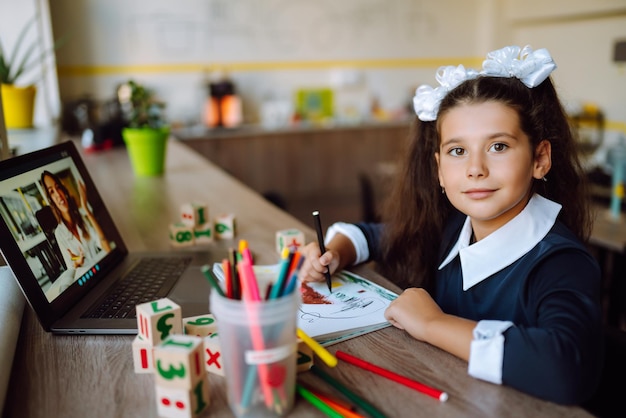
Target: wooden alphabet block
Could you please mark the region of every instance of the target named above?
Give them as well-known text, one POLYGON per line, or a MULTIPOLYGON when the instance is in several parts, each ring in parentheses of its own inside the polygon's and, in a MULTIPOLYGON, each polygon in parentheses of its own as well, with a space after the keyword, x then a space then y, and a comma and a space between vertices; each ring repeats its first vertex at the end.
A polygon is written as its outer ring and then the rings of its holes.
POLYGON ((170 335, 170 336, 159 345, 154 347, 154 358, 155 380, 156 384, 160 386, 175 387, 188 390, 194 388, 198 380, 206 374, 204 366, 204 352, 203 339, 200 337, 178 334, 170 335))
POLYGON ((142 373, 154 373, 154 365, 153 346, 148 341, 143 339, 140 335, 137 335, 133 341, 132 345, 133 359, 135 373, 141 374, 142 373))
POLYGON ((297 229, 284 229, 276 232, 276 249, 279 254, 282 254, 283 249, 286 247, 291 251, 299 250, 304 247, 305 243, 305 238, 304 233, 297 229))
POLYGON ((204 343, 205 359, 205 368, 207 372, 223 376, 225 375, 223 367, 221 352, 221 348, 219 340, 219 334, 216 332, 203 338, 204 343))
POLYGON ((181 222, 186 225, 192 227, 192 228, 206 223, 209 221, 208 212, 208 206, 204 204, 198 203, 186 203, 181 206, 181 222))
POLYGON ((233 239, 236 234, 236 222, 234 214, 221 214, 215 218, 215 230, 216 238, 221 239, 233 239))
POLYGON ((183 318, 183 326, 185 334, 194 336, 205 337, 217 332, 217 324, 215 318, 212 314, 208 314, 191 317, 183 318))
POLYGON ((212 221, 208 221, 208 222, 195 226, 193 230, 195 244, 199 245, 200 244, 206 244, 214 242, 214 226, 212 221))
POLYGON ((297 355, 296 370, 299 374, 299 372, 304 372, 310 370, 314 363, 314 354, 312 349, 298 337, 297 351, 297 355))
POLYGON ((184 247, 194 245, 194 230, 192 226, 188 226, 181 222, 170 224, 169 229, 169 237, 171 245, 177 247, 184 247))
POLYGON ((159 344, 172 334, 182 334, 182 311, 180 306, 168 298, 163 298, 154 301, 141 304, 136 306, 138 328, 138 334, 151 345, 155 346, 159 344))
POLYGON ((192 389, 186 389, 163 386, 156 385, 156 392, 157 412, 159 417, 172 418, 193 418, 202 415, 207 409, 210 404, 210 388, 207 374, 205 373, 196 383, 192 389))

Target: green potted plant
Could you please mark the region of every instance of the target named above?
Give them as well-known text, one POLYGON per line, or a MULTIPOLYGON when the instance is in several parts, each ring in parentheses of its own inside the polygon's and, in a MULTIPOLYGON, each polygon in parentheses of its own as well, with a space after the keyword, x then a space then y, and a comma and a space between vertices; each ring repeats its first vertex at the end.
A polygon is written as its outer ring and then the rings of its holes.
POLYGON ((137 82, 131 80, 118 87, 118 98, 122 113, 128 125, 122 131, 122 136, 126 145, 133 168, 135 174, 139 176, 158 176, 164 172, 167 141, 170 132, 165 116, 165 104, 157 100, 153 92, 137 82))
POLYGON ((0 91, 2 99, 5 120, 7 128, 29 128, 33 126, 33 116, 36 91, 35 81, 24 85, 24 77, 34 68, 63 43, 64 39, 58 39, 50 49, 40 52, 36 41, 29 44, 24 41, 37 22, 38 15, 36 15, 27 22, 18 35, 16 42, 10 53, 3 48, 2 42, 0 42, 0 91))

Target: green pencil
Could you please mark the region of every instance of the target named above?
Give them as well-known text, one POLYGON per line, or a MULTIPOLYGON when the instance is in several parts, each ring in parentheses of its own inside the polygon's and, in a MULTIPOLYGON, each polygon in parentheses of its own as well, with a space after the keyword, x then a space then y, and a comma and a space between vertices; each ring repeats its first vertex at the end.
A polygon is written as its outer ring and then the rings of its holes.
POLYGON ((374 418, 385 418, 385 415, 368 402, 350 390, 342 384, 320 369, 314 365, 309 369, 316 375, 340 392, 358 407, 374 418))
POLYGON ((300 385, 296 383, 296 389, 301 396, 310 403, 322 412, 327 416, 333 418, 343 418, 343 415, 339 413, 311 392, 300 385))
POLYGON ((217 281, 217 280, 211 271, 211 267, 207 265, 203 265, 201 269, 205 277, 212 287, 212 288, 216 290, 220 296, 225 297, 224 291, 223 290, 217 281))

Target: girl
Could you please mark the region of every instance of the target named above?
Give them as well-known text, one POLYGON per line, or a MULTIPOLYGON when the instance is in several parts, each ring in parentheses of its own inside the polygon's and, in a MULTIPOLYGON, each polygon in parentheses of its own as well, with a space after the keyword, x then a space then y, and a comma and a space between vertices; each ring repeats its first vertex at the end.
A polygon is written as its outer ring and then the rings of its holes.
POLYGON ((44 171, 41 175, 41 181, 54 213, 60 223, 55 230, 55 236, 60 247, 67 268, 77 268, 82 267, 87 259, 94 257, 101 250, 110 252, 110 246, 102 230, 91 211, 86 199, 86 191, 83 183, 79 184, 79 190, 81 205, 86 216, 82 215, 75 200, 57 176, 48 171, 44 171))
POLYGON ((304 251, 306 262, 301 271, 302 280, 323 280, 326 269, 332 271, 373 259, 385 275, 406 289, 384 313, 389 322, 419 340, 433 344, 467 361, 469 375, 495 383, 509 385, 532 395, 560 403, 580 403, 591 396, 598 382, 602 358, 602 331, 599 266, 583 245, 590 232, 591 222, 582 170, 577 158, 576 145, 564 111, 549 76, 556 67, 547 51, 507 47, 489 54, 481 72, 456 67, 442 67, 436 75, 441 87, 420 86, 413 101, 417 117, 402 171, 387 206, 383 224, 333 224, 327 234, 326 252, 321 255, 317 243, 308 244, 304 251))

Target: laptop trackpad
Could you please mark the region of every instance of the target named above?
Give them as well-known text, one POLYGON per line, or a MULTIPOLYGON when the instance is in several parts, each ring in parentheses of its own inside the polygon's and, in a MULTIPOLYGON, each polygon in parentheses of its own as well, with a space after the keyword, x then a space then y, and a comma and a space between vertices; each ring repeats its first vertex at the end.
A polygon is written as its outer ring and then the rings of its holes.
POLYGON ((191 264, 175 286, 171 291, 167 297, 171 299, 182 307, 182 318, 200 315, 204 315, 209 313, 209 300, 210 286, 203 274, 201 270, 201 266, 191 264))

